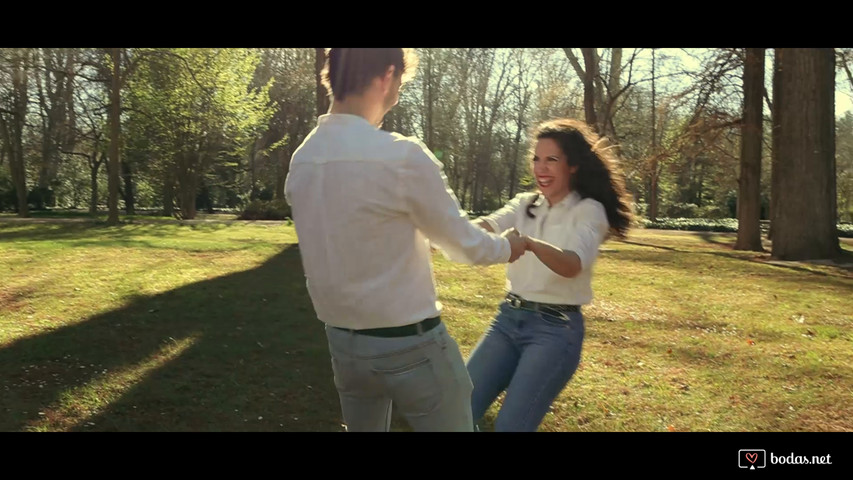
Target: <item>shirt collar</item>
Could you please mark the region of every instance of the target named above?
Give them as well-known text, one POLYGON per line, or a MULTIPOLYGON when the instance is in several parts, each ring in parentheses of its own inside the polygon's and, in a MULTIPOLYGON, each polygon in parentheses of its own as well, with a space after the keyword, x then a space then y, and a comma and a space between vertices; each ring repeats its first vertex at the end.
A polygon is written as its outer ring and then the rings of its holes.
MULTIPOLYGON (((551 208, 558 207, 569 209, 576 205, 576 204, 582 200, 580 194, 576 191, 572 191, 551 208)), ((540 193, 538 199, 534 202, 533 206, 538 207, 542 205, 547 205, 547 200, 544 195, 540 193)))
POLYGON ((563 208, 569 209, 575 206, 579 202, 581 201, 581 195, 576 191, 572 191, 553 206, 559 206, 563 208))
POLYGON ((341 125, 357 125, 361 124, 369 126, 372 128, 376 128, 366 119, 358 115, 338 113, 336 114, 327 113, 319 116, 317 122, 318 125, 328 125, 332 124, 341 125))

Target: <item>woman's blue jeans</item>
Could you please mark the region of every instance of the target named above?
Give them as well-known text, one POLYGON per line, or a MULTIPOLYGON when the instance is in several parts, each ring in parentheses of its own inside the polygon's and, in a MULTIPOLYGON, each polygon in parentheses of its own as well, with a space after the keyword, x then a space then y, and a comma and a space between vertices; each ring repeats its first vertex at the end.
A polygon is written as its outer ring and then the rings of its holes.
POLYGON ((506 390, 506 395, 495 423, 495 431, 536 431, 554 400, 569 381, 579 365, 584 334, 584 320, 581 312, 563 312, 568 319, 540 312, 515 308, 505 302, 500 305, 499 313, 472 353, 467 363, 467 368, 473 384, 472 401, 472 412, 474 421, 479 422, 500 393, 506 390))

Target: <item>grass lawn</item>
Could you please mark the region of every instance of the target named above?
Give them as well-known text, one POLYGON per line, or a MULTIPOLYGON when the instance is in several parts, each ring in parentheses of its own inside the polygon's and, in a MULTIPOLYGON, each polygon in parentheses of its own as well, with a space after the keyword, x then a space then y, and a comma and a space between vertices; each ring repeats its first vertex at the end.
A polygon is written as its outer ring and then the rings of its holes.
MULTIPOLYGON (((322 324, 315 319, 305 288, 294 228, 285 224, 139 222, 112 227, 93 222, 33 223, 0 221, 0 431, 343 431, 322 324)), ((769 261, 769 254, 731 251, 734 234, 634 230, 628 240, 606 242, 596 267, 595 304, 585 309, 587 331, 581 367, 545 419, 543 431, 853 431, 853 270, 848 266, 769 261)), ((504 266, 476 267, 453 264, 436 255, 434 265, 444 319, 466 357, 492 319, 504 287, 504 266)), ((841 239, 845 249, 853 252, 853 241, 841 239)), ((397 418, 393 429, 407 430, 397 418)), ((491 423, 497 410, 493 407, 486 421, 491 423)))

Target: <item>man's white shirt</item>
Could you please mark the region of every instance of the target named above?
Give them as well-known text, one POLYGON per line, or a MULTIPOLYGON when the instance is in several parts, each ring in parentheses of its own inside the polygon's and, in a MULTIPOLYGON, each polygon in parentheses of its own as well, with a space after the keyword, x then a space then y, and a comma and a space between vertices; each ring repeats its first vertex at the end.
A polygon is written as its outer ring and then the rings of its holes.
POLYGON ((442 309, 435 290, 429 242, 441 248, 451 260, 473 264, 507 263, 511 252, 508 240, 482 230, 471 223, 448 186, 441 164, 419 140, 378 129, 359 115, 327 114, 319 117, 317 125, 293 155, 285 184, 286 199, 291 207, 309 292, 318 318, 329 325, 357 329, 389 327, 409 324, 438 315, 442 309))

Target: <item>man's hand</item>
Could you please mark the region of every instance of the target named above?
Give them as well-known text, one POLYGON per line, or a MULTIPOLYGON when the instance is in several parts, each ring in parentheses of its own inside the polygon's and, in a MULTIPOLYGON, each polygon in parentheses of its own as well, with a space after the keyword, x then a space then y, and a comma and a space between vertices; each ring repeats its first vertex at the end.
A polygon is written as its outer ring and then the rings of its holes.
POLYGON ((500 235, 509 240, 511 249, 511 255, 509 259, 509 264, 515 261, 523 255, 527 248, 527 243, 515 228, 509 228, 500 235))

